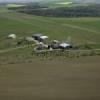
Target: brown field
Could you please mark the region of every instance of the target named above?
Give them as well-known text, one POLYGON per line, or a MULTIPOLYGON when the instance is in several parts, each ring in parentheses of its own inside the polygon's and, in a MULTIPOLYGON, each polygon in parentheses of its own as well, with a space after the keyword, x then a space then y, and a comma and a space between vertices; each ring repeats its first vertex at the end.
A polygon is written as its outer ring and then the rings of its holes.
POLYGON ((0 65, 0 100, 100 100, 100 57, 98 56, 94 57, 90 57, 76 58, 69 58, 66 60, 60 60, 54 59, 56 60, 48 60, 44 61, 40 60, 35 60, 34 62, 30 63, 6 65, 0 65))

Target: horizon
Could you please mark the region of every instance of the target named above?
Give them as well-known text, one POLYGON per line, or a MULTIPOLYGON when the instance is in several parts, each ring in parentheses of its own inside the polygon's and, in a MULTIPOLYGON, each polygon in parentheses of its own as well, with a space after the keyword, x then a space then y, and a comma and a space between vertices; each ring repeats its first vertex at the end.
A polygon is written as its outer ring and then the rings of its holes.
MULTIPOLYGON (((0 0, 0 4, 1 2, 5 2, 6 3, 6 2, 38 2, 38 1, 60 1, 60 0, 0 0)), ((100 2, 99 0, 84 0, 84 1, 83 0, 66 0, 66 1, 71 1, 74 2, 75 1, 75 2, 93 2, 96 3, 96 2, 100 2)), ((62 1, 62 0, 61 1, 62 1)))
POLYGON ((0 0, 0 2, 6 2, 4 3, 9 2, 33 2, 42 1, 40 0, 7 0, 3 1, 5 0, 0 0))

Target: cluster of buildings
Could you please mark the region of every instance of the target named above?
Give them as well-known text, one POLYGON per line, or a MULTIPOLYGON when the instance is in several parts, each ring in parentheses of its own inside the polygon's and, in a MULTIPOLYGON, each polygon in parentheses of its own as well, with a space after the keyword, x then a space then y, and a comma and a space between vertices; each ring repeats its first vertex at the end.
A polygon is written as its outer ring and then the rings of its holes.
MULTIPOLYGON (((48 43, 47 40, 49 37, 40 33, 36 33, 38 34, 34 34, 30 37, 25 37, 25 40, 29 42, 35 42, 36 44, 37 45, 33 48, 36 50, 43 50, 50 49, 48 50, 59 49, 68 49, 74 47, 69 43, 65 42, 61 42, 57 40, 53 40, 48 43)), ((16 34, 10 34, 9 33, 8 38, 15 39, 17 38, 16 34)))
POLYGON ((55 40, 49 41, 51 42, 47 44, 46 40, 48 39, 48 36, 45 36, 41 34, 35 34, 31 36, 34 38, 37 42, 38 40, 37 46, 36 44, 35 50, 40 50, 51 49, 49 50, 58 49, 69 49, 73 47, 70 43, 65 42, 61 42, 57 40, 55 40))

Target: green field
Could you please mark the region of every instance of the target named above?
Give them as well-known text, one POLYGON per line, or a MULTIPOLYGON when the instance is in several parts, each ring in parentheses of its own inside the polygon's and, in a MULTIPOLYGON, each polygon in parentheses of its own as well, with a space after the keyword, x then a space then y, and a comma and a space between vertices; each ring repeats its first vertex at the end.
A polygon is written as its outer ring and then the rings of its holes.
MULTIPOLYGON (((30 36, 35 33, 43 33, 44 35, 48 35, 50 41, 56 39, 63 41, 67 41, 70 36, 70 38, 73 44, 97 44, 93 47, 96 48, 100 48, 100 27, 99 29, 100 24, 100 20, 99 16, 97 19, 96 17, 94 18, 91 17, 87 18, 60 18, 46 17, 36 16, 25 14, 18 13, 10 11, 4 8, 0 8, 0 43, 0 50, 3 50, 16 47, 16 45, 15 45, 19 38, 22 37, 30 36), (13 33, 16 34, 18 38, 15 40, 8 40, 7 37, 9 33, 13 33)), ((20 55, 20 50, 18 50, 18 54, 20 55)), ((29 52, 30 54, 32 50, 30 50, 29 52)), ((27 51, 23 52, 26 53, 27 51)), ((13 56, 13 53, 12 54, 13 56)))
MULTIPOLYGON (((67 41, 70 36, 70 38, 73 44, 92 44, 94 45, 93 48, 100 48, 100 27, 99 29, 100 24, 100 20, 99 16, 97 19, 96 17, 94 18, 91 17, 87 18, 60 18, 46 17, 36 16, 25 14, 18 13, 10 11, 6 10, 8 9, 2 8, 1 9, 0 15, 0 50, 4 50, 4 52, 7 48, 8 52, 10 48, 16 48, 16 43, 19 39, 20 37, 24 38, 22 37, 30 36, 35 33, 43 33, 44 35, 48 35, 50 41, 56 39, 63 41, 67 41), (9 33, 12 33, 16 34, 18 38, 15 40, 8 40, 7 37, 9 33), (2 11, 1 11, 2 9, 4 10, 2 11)), ((34 48, 27 49, 26 47, 25 50, 22 51, 19 49, 15 51, 16 50, 12 50, 6 54, 5 52, 5 55, 9 57, 4 57, 4 59, 9 59, 8 63, 12 62, 16 62, 16 58, 15 60, 13 59, 17 57, 18 55, 22 57, 26 52, 28 52, 30 56, 33 49, 34 48), (14 60, 15 61, 12 61, 10 60, 14 60), (15 52, 17 53, 14 53, 15 52), (10 57, 12 58, 9 58, 10 57)), ((3 58, 4 54, 1 55, 1 59, 3 58)), ((24 57, 26 59, 27 57, 26 55, 26 58, 24 57)), ((31 55, 30 59, 32 57, 31 55)), ((2 62, 3 60, 0 61, 2 62)))
MULTIPOLYGON (((88 4, 84 3, 78 3, 74 1, 74 2, 70 0, 58 0, 56 1, 51 2, 49 1, 50 2, 46 1, 48 2, 44 1, 44 4, 48 6, 50 8, 54 8, 65 7, 69 7, 67 8, 72 7, 83 6, 87 6, 91 4, 86 3, 88 4)), ((42 4, 43 4, 43 3, 42 2, 42 4)))
POLYGON ((68 3, 68 5, 65 1, 65 5, 62 1, 61 3, 52 3, 54 4, 50 3, 47 4, 49 8, 53 8, 66 7, 70 8, 71 7, 84 6, 88 6, 90 4, 82 4, 72 3, 68 3))
MULTIPOLYGON (((0 38, 1 42, 0 45, 7 41, 8 42, 5 38, 6 38, 9 33, 14 33, 18 35, 19 37, 30 36, 34 33, 38 33, 36 32, 42 33, 48 35, 50 39, 67 40, 68 37, 72 37, 71 38, 74 43, 99 43, 100 41, 100 27, 99 29, 100 23, 100 18, 56 18, 42 17, 29 15, 25 14, 10 12, 1 12, 0 15, 0 38)), ((1 49, 2 47, 0 46, 0 47, 1 49)))
POLYGON ((26 5, 22 5, 14 4, 9 4, 7 5, 8 9, 10 7, 21 7, 26 5))

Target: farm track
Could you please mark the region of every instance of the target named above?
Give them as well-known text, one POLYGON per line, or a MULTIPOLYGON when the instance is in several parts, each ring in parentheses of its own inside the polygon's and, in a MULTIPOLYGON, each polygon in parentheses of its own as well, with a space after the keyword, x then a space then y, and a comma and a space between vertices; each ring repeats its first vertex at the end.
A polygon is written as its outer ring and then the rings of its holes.
POLYGON ((0 53, 6 53, 12 51, 19 49, 21 49, 26 47, 28 46, 19 46, 21 47, 16 47, 8 49, 2 50, 0 50, 0 53))
MULTIPOLYGON (((22 46, 11 48, 3 50, 0 50, 0 53, 5 53, 10 52, 16 50, 25 48, 31 46, 29 45, 26 45, 22 46)), ((36 45, 34 44, 35 45, 30 45, 32 46, 36 45)))
POLYGON ((81 27, 76 25, 66 24, 62 24, 63 26, 70 27, 72 28, 81 30, 93 33, 95 33, 99 34, 100 32, 96 31, 92 29, 84 28, 86 27, 81 27))

